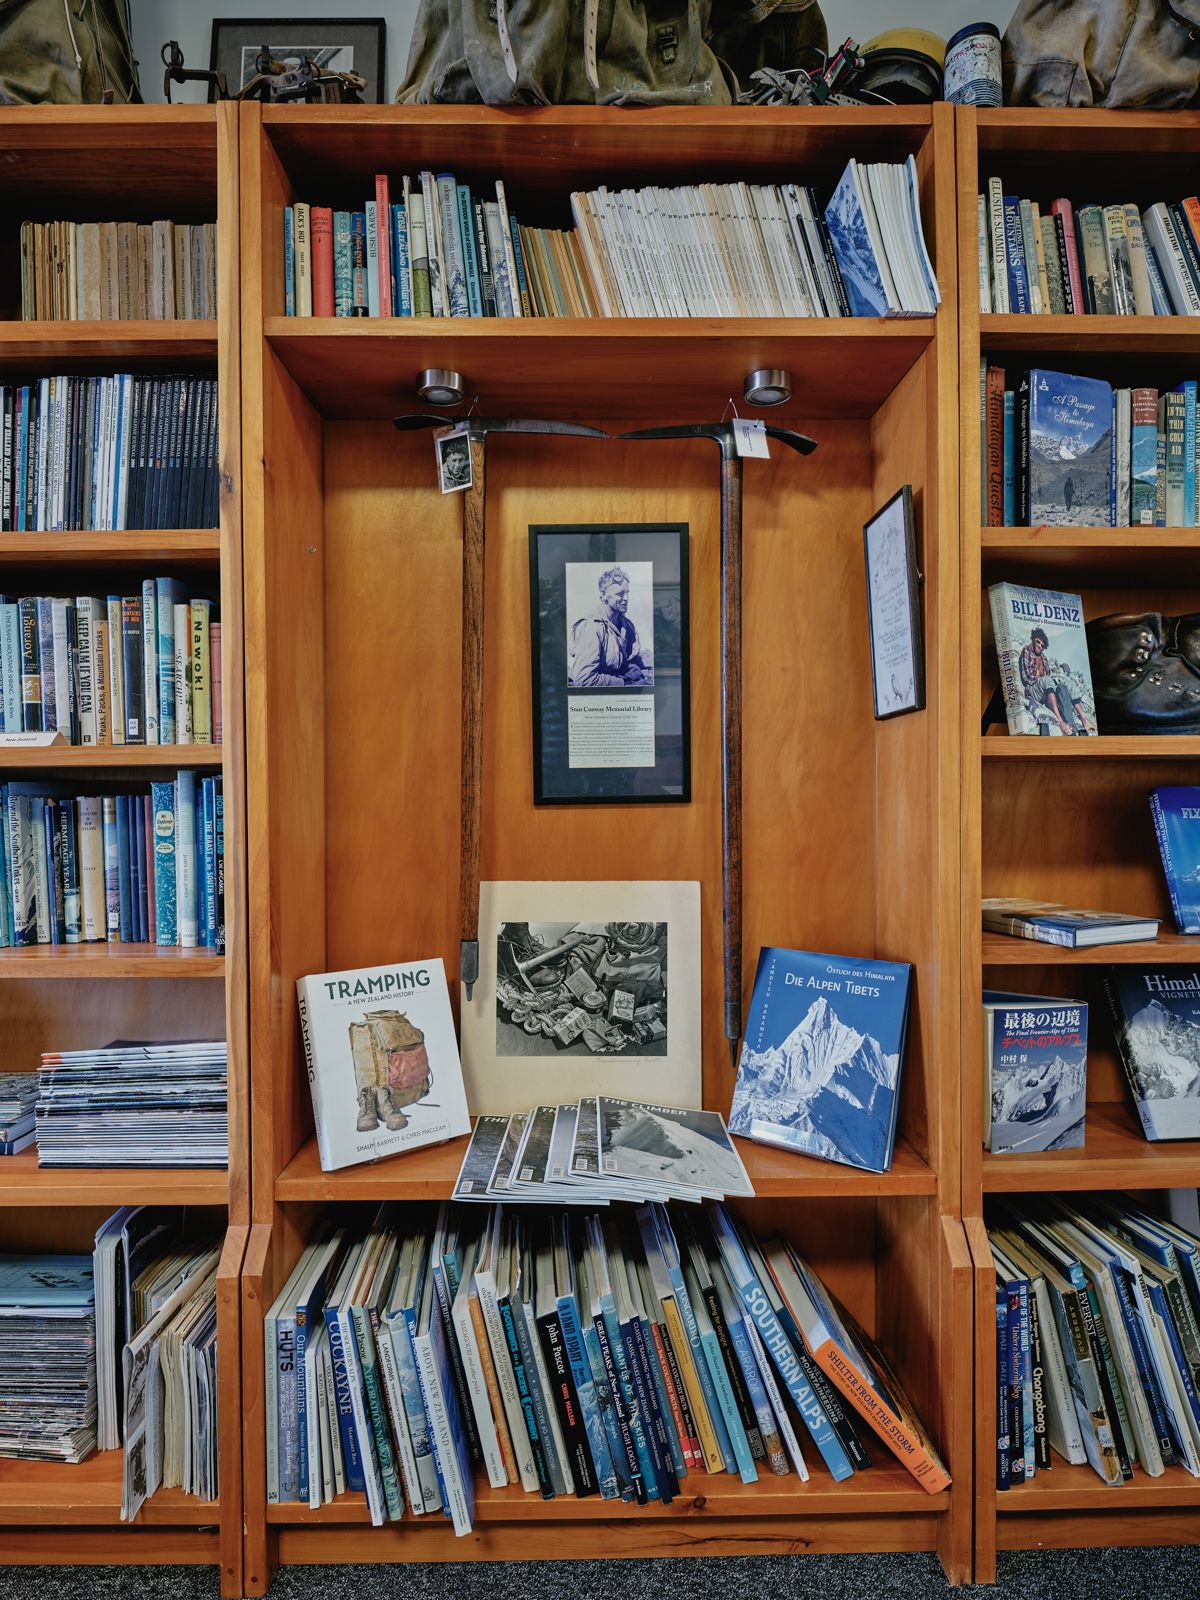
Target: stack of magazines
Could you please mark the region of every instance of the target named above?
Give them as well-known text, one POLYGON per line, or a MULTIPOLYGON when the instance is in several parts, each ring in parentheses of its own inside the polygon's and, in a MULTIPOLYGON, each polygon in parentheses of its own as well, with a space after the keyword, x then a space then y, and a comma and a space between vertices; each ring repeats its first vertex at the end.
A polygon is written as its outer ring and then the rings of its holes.
POLYGON ((535 1209, 441 1207, 436 1222, 417 1208, 383 1205, 365 1236, 330 1227, 304 1251, 265 1320, 268 1500, 323 1505, 347 1490, 365 1491, 372 1523, 441 1511, 461 1537, 473 1527, 476 1474, 496 1489, 518 1485, 531 1494, 670 1504, 688 1476, 731 1474, 748 1484, 763 1474, 809 1476, 799 1439, 805 1435, 836 1481, 870 1465, 866 1441, 873 1429, 929 1494, 947 1487, 949 1474, 881 1355, 786 1240, 758 1241, 720 1207, 671 1214, 661 1205, 580 1216, 535 1209))
POLYGON ((17 1154, 33 1143, 35 1136, 35 1112, 38 1090, 38 1075, 34 1073, 19 1073, 0 1073, 0 1156, 17 1154))
POLYGON ((609 1097, 593 1097, 561 1105, 544 1105, 508 1116, 480 1116, 476 1121, 454 1191, 454 1199, 587 1205, 606 1204, 612 1199, 628 1201, 724 1199, 728 1195, 752 1197, 754 1189, 719 1112, 668 1107, 609 1097))
POLYGON ((26 1256, 0 1255, 0 1457, 78 1463, 96 1448, 95 1324, 92 1261, 88 1256, 26 1256))
POLYGON ((228 1160, 226 1049, 224 1041, 161 1044, 118 1042, 99 1049, 43 1053, 37 1107, 38 1165, 50 1167, 222 1167, 228 1160))

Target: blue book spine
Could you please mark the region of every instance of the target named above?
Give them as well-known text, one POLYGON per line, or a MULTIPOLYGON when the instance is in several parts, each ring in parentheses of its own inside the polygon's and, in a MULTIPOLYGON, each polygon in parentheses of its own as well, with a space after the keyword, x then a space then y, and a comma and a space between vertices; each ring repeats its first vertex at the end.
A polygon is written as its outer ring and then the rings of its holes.
POLYGON ((484 314, 482 299, 479 262, 475 234, 473 205, 469 188, 465 185, 459 184, 456 191, 459 226, 461 235, 469 311, 470 316, 480 317, 484 314))
MULTIPOLYGON (((635 1497, 633 1472, 622 1436, 609 1377, 594 1324, 589 1319, 582 1331, 583 1346, 591 1373, 598 1407, 619 1498, 632 1501, 635 1497)), ((632 1440, 628 1445, 632 1451, 632 1440)))
POLYGON ((514 216, 510 216, 510 228, 517 282, 517 293, 522 306, 527 307, 522 314, 528 315, 532 314, 532 309, 522 247, 520 239, 518 219, 514 216))
POLYGON ((329 1340, 333 1372, 337 1418, 347 1488, 362 1493, 365 1487, 346 1369, 346 1356, 336 1309, 327 1304, 323 1313, 329 1340))
POLYGON ((1197 386, 1196 380, 1187 380, 1181 386, 1185 401, 1183 526, 1194 528, 1197 524, 1197 386))
POLYGON ((636 1427, 632 1407, 632 1394, 624 1359, 624 1353, 613 1339, 617 1321, 609 1298, 607 1310, 602 1300, 600 1309, 593 1315, 593 1323, 605 1368, 609 1376, 609 1385, 617 1415, 619 1428, 629 1467, 636 1501, 640 1505, 659 1496, 653 1477, 647 1479, 647 1458, 643 1438, 639 1445, 640 1423, 636 1427))
POLYGON ((219 953, 224 953, 226 944, 225 929, 225 872, 224 849, 223 782, 219 776, 215 781, 214 816, 214 835, 216 882, 216 905, 217 909, 215 950, 219 953))
POLYGON ((76 944, 82 940, 82 924, 74 802, 68 798, 58 801, 64 916, 64 935, 66 944, 76 944))
POLYGON ((284 208, 283 239, 285 316, 292 317, 296 316, 295 277, 294 213, 290 205, 284 208))
POLYGON ((156 781, 151 784, 153 823, 153 846, 155 897, 155 943, 160 946, 174 946, 177 942, 175 812, 175 785, 173 781, 156 781))
POLYGON ((353 281, 353 246, 351 213, 344 211, 334 211, 333 218, 334 304, 334 314, 338 317, 348 317, 352 314, 354 290, 353 281))
POLYGON ((207 924, 206 920, 207 866, 203 809, 203 784, 197 789, 194 813, 196 885, 197 946, 206 947, 207 924))
POLYGON ((119 860, 119 937, 121 942, 133 942, 130 864, 130 826, 128 796, 120 795, 116 797, 117 833, 119 860))
POLYGON ((1173 1464, 1176 1458, 1176 1443, 1173 1428, 1163 1401, 1161 1389, 1136 1305, 1124 1271, 1116 1260, 1108 1257, 1107 1266, 1117 1294, 1123 1320, 1146 1401, 1151 1414, 1157 1440, 1166 1465, 1173 1464))
POLYGON ((184 586, 178 579, 160 578, 155 581, 156 605, 156 640, 158 695, 159 740, 161 744, 175 744, 177 737, 175 706, 175 663, 174 606, 187 598, 184 586))
POLYGON ((1030 309, 1028 268, 1025 258, 1019 198, 1006 196, 1003 201, 1007 275, 1010 301, 1010 310, 1014 313, 1028 313, 1030 309))
POLYGON ((57 808, 54 801, 43 801, 41 808, 41 821, 46 867, 46 879, 49 889, 47 900, 50 942, 56 945, 65 943, 65 919, 62 906, 61 841, 57 826, 57 808))
POLYGON ((1026 1480, 1031 1480, 1036 1472, 1035 1420, 1034 1412, 1032 1352, 1029 1300, 1029 1285, 1026 1279, 1018 1279, 1017 1286, 1020 1347, 1020 1367, 1022 1398, 1023 1437, 1022 1442, 1026 1480))
POLYGON ((641 1325, 637 1317, 631 1317, 620 1329, 637 1410, 642 1423, 649 1456, 663 1505, 669 1504, 678 1493, 678 1484, 658 1405, 658 1396, 647 1361, 641 1325))
MULTIPOLYGON (((554 1490, 550 1480, 543 1439, 536 1415, 530 1383, 519 1341, 511 1298, 507 1297, 498 1300, 498 1307, 512 1365, 520 1404, 531 1446, 536 1474, 543 1499, 554 1498, 554 1490)), ((444 1489, 439 1468, 438 1477, 444 1500, 444 1489)))
POLYGON ((205 868, 205 910, 206 946, 214 951, 218 948, 217 855, 217 829, 216 820, 217 798, 217 779, 205 779, 203 798, 205 868))
POLYGON ((996 1490, 1007 1490, 1011 1485, 1011 1470, 1009 1429, 1008 1352, 1008 1297, 1005 1287, 997 1281, 995 1314, 996 1328, 996 1490))
POLYGON ((395 315, 410 318, 413 314, 411 288, 411 278, 408 213, 403 203, 397 203, 393 208, 393 257, 397 290, 395 315))
POLYGON ((23 732, 20 687, 20 639, 19 606, 14 602, 6 600, 0 604, 0 692, 3 704, 3 727, 6 732, 23 732))
POLYGON ((127 797, 129 829, 131 935, 134 942, 142 942, 144 938, 142 916, 142 830, 140 797, 127 797))
POLYGON ((1003 397, 1003 517, 1005 526, 1013 526, 1016 522, 1016 468, 1015 391, 1005 389, 1003 397))
POLYGON ((756 1482, 758 1476, 719 1344, 715 1333, 705 1333, 702 1337, 702 1345, 739 1474, 744 1483, 756 1482))
POLYGON ((0 865, 0 881, 3 885, 2 930, 4 937, 3 941, 6 946, 16 945, 12 869, 12 826, 8 787, 4 783, 0 788, 0 845, 3 855, 0 865))
POLYGON ((295 1466, 298 1490, 297 1498, 301 1504, 308 1504, 310 1484, 309 1478, 310 1468, 308 1457, 308 1401, 305 1371, 305 1358, 307 1346, 307 1314, 305 1308, 297 1307, 295 1329, 296 1410, 296 1428, 295 1441, 296 1459, 295 1466))
POLYGON ((276 1319, 276 1351, 278 1395, 278 1468, 280 1501, 291 1501, 297 1499, 298 1479, 296 1457, 296 1426, 297 1404, 296 1371, 296 1333, 294 1313, 290 1316, 285 1312, 276 1319))
POLYGON ((117 942, 120 938, 120 852, 116 797, 102 797, 102 820, 105 873, 105 901, 106 935, 108 942, 117 942))
POLYGON ((616 1475, 597 1399, 596 1389, 586 1351, 576 1302, 573 1295, 559 1297, 556 1302, 565 1350, 578 1397, 580 1410, 594 1466, 597 1483, 602 1498, 615 1498, 619 1493, 616 1475))
POLYGON ((686 1475, 687 1469, 666 1386, 668 1375, 664 1372, 658 1357, 658 1350, 649 1321, 644 1318, 639 1322, 648 1370, 661 1423, 661 1433, 670 1467, 678 1484, 686 1475))

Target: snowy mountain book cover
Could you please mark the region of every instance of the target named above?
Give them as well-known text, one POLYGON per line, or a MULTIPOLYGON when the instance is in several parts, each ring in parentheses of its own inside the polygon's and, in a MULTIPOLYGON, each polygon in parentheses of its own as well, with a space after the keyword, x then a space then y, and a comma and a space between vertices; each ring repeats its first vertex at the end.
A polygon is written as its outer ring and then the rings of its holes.
POLYGON ((1113 398, 1111 386, 1103 381, 1035 368, 1024 377, 1018 405, 1024 411, 1026 404, 1024 385, 1027 380, 1028 441, 1026 458, 1029 526, 1109 526, 1111 522, 1111 445, 1113 398))
POLYGON ((1119 1050, 1147 1139, 1153 1141, 1200 1137, 1200 972, 1183 969, 1113 968, 1104 984, 1112 1010, 1119 1050))
POLYGON ((1097 734, 1095 703, 1081 596, 1003 581, 990 587, 988 592, 1000 677, 1009 733, 1015 735, 1091 737, 1097 734))
POLYGON ((802 1153, 873 1171, 887 1171, 892 1160, 898 1105, 899 1079, 907 1023, 912 969, 910 964, 768 948, 761 951, 729 1119, 729 1131, 802 1153))
POLYGON ((1167 886, 1178 932, 1182 934, 1200 934, 1200 786, 1159 787, 1151 792, 1151 808, 1167 886))
POLYGON ((851 158, 824 212, 825 224, 850 305, 851 314, 855 316, 891 316, 898 310, 891 301, 880 269, 860 187, 867 180, 857 162, 851 158))
POLYGON ((984 1146, 994 1154, 1079 1148, 1084 1144, 1086 1100, 1087 1005, 1079 1000, 983 991, 988 1076, 984 1112, 984 1146))

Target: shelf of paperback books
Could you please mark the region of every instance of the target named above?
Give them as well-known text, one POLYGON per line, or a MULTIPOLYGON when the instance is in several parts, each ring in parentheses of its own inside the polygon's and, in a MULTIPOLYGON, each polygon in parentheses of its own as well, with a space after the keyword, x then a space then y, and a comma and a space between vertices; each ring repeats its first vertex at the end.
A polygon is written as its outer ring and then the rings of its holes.
POLYGON ((982 1185, 985 1193, 1034 1193, 1059 1190, 1158 1189, 1195 1186, 1200 1175, 1200 1154, 1192 1140, 1149 1142, 1133 1110, 1124 1102, 1088 1101, 1084 1142, 1079 1148, 1025 1153, 984 1154, 982 1160, 982 1185))
POLYGON ((115 532, 0 533, 0 564, 3 568, 60 566, 81 568, 123 565, 144 567, 146 563, 207 567, 219 563, 221 540, 219 529, 182 529, 174 530, 126 530, 115 532))
POLYGON ((0 1206, 66 1206, 175 1204, 180 1205, 220 1205, 226 1201, 228 1190, 228 1174, 225 1169, 121 1168, 39 1168, 37 1148, 31 1148, 0 1161, 0 1206))
MULTIPOLYGON (((466 1137, 379 1161, 323 1173, 315 1137, 304 1144, 275 1180, 276 1200, 417 1200, 450 1198, 468 1141, 466 1137)), ((788 1197, 834 1195, 934 1195, 937 1189, 936 1176, 927 1163, 902 1139, 897 1140, 891 1166, 886 1173, 876 1173, 780 1151, 739 1138, 733 1141, 758 1197, 788 1197)))
POLYGON ((13 946, 0 949, 0 980, 79 980, 84 978, 184 980, 224 978, 226 970, 226 958, 201 947, 160 946, 153 944, 91 942, 76 944, 13 946))

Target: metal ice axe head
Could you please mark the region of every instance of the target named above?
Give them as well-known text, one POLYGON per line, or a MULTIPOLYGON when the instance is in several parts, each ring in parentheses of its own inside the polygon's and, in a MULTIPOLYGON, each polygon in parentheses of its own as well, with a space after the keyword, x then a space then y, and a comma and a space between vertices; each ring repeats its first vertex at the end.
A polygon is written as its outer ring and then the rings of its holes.
MULTIPOLYGON (((711 438, 717 443, 724 463, 737 459, 736 441, 732 420, 711 424, 692 424, 636 430, 618 435, 620 439, 634 439, 711 438)), ((795 431, 764 423, 765 433, 803 455, 811 453, 816 447, 816 441, 795 431)))
POLYGON ((523 434, 546 434, 603 437, 610 437, 604 430, 591 426, 566 421, 508 417, 486 417, 473 414, 462 417, 453 417, 424 413, 414 413, 393 417, 393 425, 403 431, 452 427, 464 429, 472 440, 483 440, 489 433, 500 432, 523 434))

